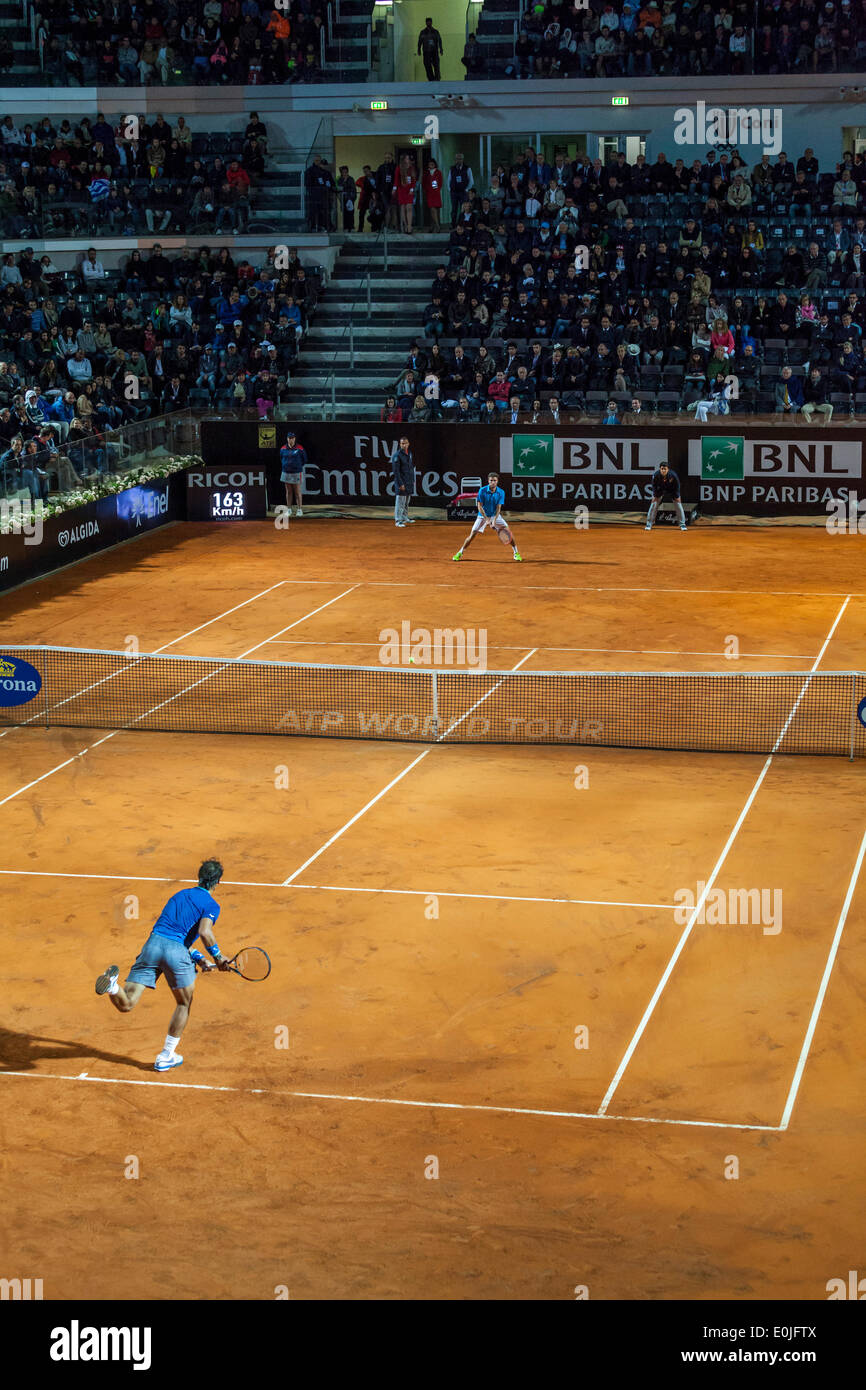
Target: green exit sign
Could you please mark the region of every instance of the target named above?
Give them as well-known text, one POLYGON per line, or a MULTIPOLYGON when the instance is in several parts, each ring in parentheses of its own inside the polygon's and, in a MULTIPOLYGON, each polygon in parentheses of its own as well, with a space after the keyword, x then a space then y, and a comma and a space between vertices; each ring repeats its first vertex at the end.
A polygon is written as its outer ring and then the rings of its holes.
POLYGON ((414 146, 423 146, 426 142, 424 137, 416 137, 410 137, 410 143, 414 146))
POLYGON ((613 96, 611 100, 612 105, 621 106, 627 106, 629 103, 629 96, 613 96))
POLYGON ((370 110, 388 110, 388 102, 384 100, 375 100, 370 102, 370 110))

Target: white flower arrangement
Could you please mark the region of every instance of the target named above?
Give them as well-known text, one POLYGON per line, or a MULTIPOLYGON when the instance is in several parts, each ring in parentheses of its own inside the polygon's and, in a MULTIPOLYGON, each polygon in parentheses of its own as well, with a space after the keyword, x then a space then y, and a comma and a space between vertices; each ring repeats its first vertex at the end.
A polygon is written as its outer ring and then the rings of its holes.
POLYGON ((187 468, 204 466, 200 456, 191 455, 166 458, 102 478, 95 484, 65 493, 49 503, 28 501, 24 504, 16 499, 0 499, 0 534, 17 533, 38 519, 44 520, 108 496, 119 494, 128 488, 170 475, 187 468))

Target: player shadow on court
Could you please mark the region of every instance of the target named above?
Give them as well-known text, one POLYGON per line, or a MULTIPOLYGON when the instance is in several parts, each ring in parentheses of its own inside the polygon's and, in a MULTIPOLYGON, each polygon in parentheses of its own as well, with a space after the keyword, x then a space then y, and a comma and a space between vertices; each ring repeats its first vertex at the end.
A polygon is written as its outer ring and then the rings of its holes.
POLYGON ((0 1071, 33 1071, 38 1062, 45 1060, 73 1061, 85 1059, 108 1062, 147 1071, 153 1071, 152 1063, 148 1063, 123 1055, 101 1050, 85 1042, 64 1040, 33 1035, 15 1033, 5 1028, 0 1028, 0 1071), (38 1044, 51 1044, 47 1047, 42 1047, 38 1044))

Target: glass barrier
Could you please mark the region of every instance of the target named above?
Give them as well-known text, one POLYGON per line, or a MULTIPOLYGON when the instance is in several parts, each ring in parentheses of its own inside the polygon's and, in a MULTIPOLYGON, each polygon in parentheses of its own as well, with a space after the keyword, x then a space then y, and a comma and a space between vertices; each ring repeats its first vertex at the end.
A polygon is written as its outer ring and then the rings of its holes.
POLYGON ((2 420, 5 411, 0 412, 0 430, 4 435, 0 457, 0 498, 26 512, 39 502, 46 508, 64 508, 120 489, 128 475, 141 482, 143 474, 157 476, 184 465, 177 461, 197 458, 199 451, 199 419, 210 412, 181 411, 107 430, 96 429, 75 417, 72 421, 46 420, 42 426, 28 422, 23 433, 9 438, 10 423, 2 420))

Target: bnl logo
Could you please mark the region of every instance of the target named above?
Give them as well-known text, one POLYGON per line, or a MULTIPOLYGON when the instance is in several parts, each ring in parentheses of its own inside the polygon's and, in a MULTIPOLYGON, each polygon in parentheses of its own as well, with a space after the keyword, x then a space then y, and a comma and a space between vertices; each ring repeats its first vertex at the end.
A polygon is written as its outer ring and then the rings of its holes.
POLYGON ((17 1278, 11 1279, 1 1278, 0 1283, 0 1301, 36 1301, 43 1300, 43 1279, 17 1278))

